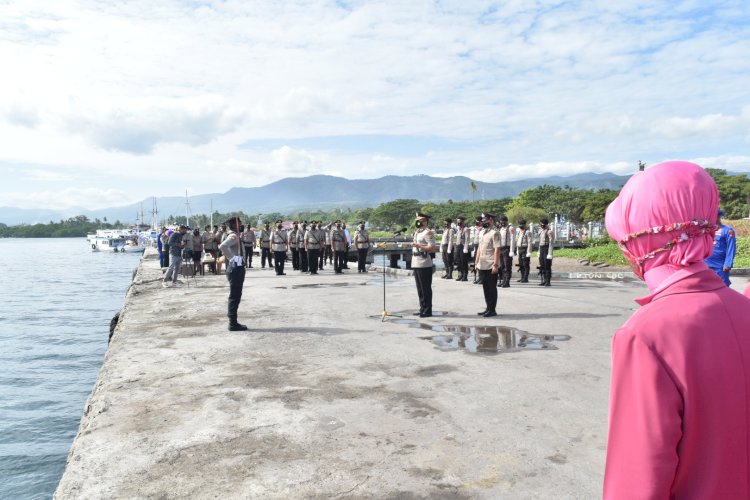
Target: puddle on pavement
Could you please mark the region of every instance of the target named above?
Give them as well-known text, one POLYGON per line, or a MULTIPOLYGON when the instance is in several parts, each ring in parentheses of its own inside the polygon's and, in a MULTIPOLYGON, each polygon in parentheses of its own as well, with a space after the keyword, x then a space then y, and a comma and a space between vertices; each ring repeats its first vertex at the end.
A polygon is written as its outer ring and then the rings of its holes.
POLYGON ((307 288, 316 288, 339 287, 344 287, 351 286, 351 283, 341 282, 335 282, 331 283, 320 283, 300 284, 291 286, 292 289, 307 288))
POLYGON ((535 335, 515 328, 502 326, 473 326, 431 325, 414 321, 409 327, 443 333, 443 335, 420 337, 431 342, 439 349, 443 351, 452 351, 463 350, 468 353, 479 354, 498 354, 508 352, 516 352, 526 350, 558 350, 553 342, 566 341, 570 339, 570 335, 535 335))
MULTIPOLYGON (((414 286, 413 280, 410 281, 405 279, 391 278, 386 278, 385 282, 387 286, 391 287, 394 286, 401 287, 414 286)), ((383 286, 383 280, 381 276, 380 278, 372 279, 365 282, 361 283, 361 285, 366 286, 383 286)))

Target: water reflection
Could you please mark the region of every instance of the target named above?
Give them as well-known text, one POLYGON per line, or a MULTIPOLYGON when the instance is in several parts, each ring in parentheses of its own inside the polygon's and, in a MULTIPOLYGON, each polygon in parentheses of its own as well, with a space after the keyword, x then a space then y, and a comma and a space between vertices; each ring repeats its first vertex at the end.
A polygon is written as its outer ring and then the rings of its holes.
POLYGON ((436 325, 414 322, 411 327, 445 333, 447 334, 420 338, 431 341, 439 350, 448 351, 464 350, 469 353, 478 354, 497 354, 507 352, 515 352, 525 350, 558 350, 553 342, 570 340, 571 336, 565 335, 535 335, 515 328, 502 326, 470 326, 436 325))

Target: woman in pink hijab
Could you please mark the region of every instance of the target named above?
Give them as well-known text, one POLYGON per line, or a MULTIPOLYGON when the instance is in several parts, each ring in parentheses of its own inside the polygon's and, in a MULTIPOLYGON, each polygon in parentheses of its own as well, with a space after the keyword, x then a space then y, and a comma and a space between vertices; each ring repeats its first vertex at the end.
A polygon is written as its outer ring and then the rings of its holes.
POLYGON ((605 499, 675 498, 716 499, 750 499, 750 300, 729 288, 702 262, 712 251, 719 194, 714 181, 700 166, 688 162, 674 161, 656 165, 634 175, 607 209, 606 224, 610 236, 617 241, 636 272, 647 283, 650 294, 636 301, 642 306, 613 336, 608 444, 604 485, 605 499))

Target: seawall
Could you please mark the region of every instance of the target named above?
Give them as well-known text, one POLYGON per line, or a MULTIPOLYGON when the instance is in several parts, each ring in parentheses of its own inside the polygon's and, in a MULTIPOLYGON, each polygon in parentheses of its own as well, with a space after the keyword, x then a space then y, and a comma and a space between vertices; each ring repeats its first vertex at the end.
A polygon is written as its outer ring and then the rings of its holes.
POLYGON ((275 276, 271 269, 251 269, 247 274, 239 319, 251 328, 246 332, 228 332, 226 316, 227 282, 223 276, 197 276, 178 288, 163 289, 157 261, 147 255, 137 269, 102 367, 88 401, 55 498, 590 498, 600 496, 606 436, 610 338, 635 308, 632 298, 646 294, 642 284, 559 279, 549 288, 530 283, 499 290, 499 317, 484 319, 475 314, 484 308, 481 286, 434 278, 434 317, 420 320, 411 314, 419 308, 412 277, 387 277, 386 311, 404 316, 382 319, 383 289, 381 273, 358 274, 355 265, 343 275, 334 275, 330 266, 316 277, 288 270, 286 276, 275 276), (571 336, 533 351, 534 334, 571 336), (533 334, 524 341, 513 328, 533 334), (499 346, 513 352, 490 353, 499 346))

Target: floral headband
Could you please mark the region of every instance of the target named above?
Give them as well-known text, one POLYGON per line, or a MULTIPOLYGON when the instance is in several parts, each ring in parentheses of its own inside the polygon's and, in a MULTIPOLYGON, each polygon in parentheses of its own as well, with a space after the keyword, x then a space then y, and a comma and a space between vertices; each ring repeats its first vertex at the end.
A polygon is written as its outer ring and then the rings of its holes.
POLYGON ((671 250, 675 245, 700 235, 709 234, 713 235, 718 228, 715 222, 707 220, 694 220, 685 222, 675 223, 653 227, 630 234, 617 243, 623 251, 627 251, 624 244, 643 235, 652 234, 668 233, 675 231, 681 231, 679 235, 661 247, 635 259, 639 265, 652 258, 659 253, 671 250))

